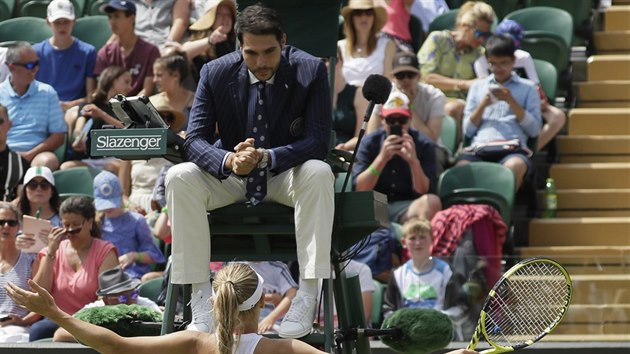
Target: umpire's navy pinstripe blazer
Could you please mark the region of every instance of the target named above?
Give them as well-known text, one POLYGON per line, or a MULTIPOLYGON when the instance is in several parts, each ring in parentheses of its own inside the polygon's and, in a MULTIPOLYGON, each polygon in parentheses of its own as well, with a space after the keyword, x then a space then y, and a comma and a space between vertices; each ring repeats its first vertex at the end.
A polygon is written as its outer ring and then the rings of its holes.
MULTIPOLYGON (((270 88, 271 102, 269 125, 269 145, 275 156, 273 173, 279 173, 296 166, 310 159, 324 159, 329 147, 328 142, 331 130, 332 112, 328 79, 325 66, 321 60, 291 46, 285 46, 273 84, 270 88)), ((246 65, 240 52, 234 52, 205 64, 201 71, 200 79, 191 112, 184 149, 187 160, 193 162, 217 178, 224 178, 221 171, 223 158, 228 152, 232 152, 235 145, 252 136, 247 131, 247 110, 249 77, 246 65), (219 130, 220 140, 212 145, 216 126, 219 130)))

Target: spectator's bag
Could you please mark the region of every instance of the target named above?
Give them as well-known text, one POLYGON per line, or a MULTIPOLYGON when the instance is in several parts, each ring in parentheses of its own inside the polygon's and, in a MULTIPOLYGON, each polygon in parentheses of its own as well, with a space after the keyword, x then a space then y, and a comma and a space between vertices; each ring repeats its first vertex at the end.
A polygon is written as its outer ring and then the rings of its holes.
POLYGON ((532 151, 527 148, 522 146, 519 139, 514 139, 510 140, 499 140, 486 143, 480 143, 464 148, 463 152, 464 154, 473 155, 480 158, 485 161, 497 162, 504 158, 505 156, 518 153, 530 157, 532 156, 532 151))

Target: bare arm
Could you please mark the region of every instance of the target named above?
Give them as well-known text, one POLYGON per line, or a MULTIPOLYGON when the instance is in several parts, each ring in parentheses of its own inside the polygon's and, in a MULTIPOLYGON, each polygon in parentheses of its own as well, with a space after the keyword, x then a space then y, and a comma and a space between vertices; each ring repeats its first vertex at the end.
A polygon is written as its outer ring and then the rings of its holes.
MULTIPOLYGON (((182 331, 164 336, 124 338, 105 328, 84 322, 69 315, 58 308, 50 294, 35 282, 30 279, 29 284, 34 292, 24 290, 11 283, 6 287, 7 293, 15 302, 33 311, 45 316, 65 329, 77 339, 101 353, 106 354, 151 354, 159 352, 193 354, 203 351, 204 337, 209 335, 191 331, 182 331)), ((212 348, 205 347, 205 351, 211 352, 212 348)))
POLYGON ((138 96, 144 95, 149 96, 153 95, 153 93, 155 88, 152 76, 148 76, 144 78, 143 84, 143 88, 138 94, 138 96))
POLYGON ((123 160, 120 164, 119 169, 119 178, 122 190, 123 202, 125 204, 129 203, 129 198, 131 191, 131 161, 127 160, 123 160))
POLYGON ((452 78, 435 73, 431 73, 423 76, 423 81, 443 91, 456 91, 460 90, 466 92, 467 92, 475 81, 475 79, 469 80, 465 80, 452 78))
POLYGON ((65 133, 51 133, 44 141, 39 144, 29 151, 21 154, 25 158, 30 161, 39 153, 48 151, 52 152, 64 143, 64 137, 65 133))
POLYGON ((293 339, 271 339, 262 337, 256 348, 256 353, 291 354, 324 354, 326 353, 302 341, 293 339))
POLYGON ((390 80, 393 78, 392 69, 393 58, 396 52, 396 46, 394 42, 390 40, 387 44, 385 51, 384 68, 384 76, 390 79, 390 80))
POLYGON ((291 305, 291 301, 295 296, 297 292, 297 288, 290 288, 275 307, 259 324, 258 329, 259 333, 263 333, 271 329, 274 323, 283 316, 285 315, 291 305))
POLYGON ((414 128, 415 128, 431 139, 435 143, 439 138, 441 133, 442 117, 430 117, 426 123, 421 120, 417 115, 415 111, 413 111, 414 118, 413 120, 414 124, 414 128))
POLYGON ((179 42, 181 41, 184 34, 189 25, 189 19, 190 13, 189 2, 184 0, 176 0, 173 6, 172 15, 172 23, 169 38, 174 41, 179 42))

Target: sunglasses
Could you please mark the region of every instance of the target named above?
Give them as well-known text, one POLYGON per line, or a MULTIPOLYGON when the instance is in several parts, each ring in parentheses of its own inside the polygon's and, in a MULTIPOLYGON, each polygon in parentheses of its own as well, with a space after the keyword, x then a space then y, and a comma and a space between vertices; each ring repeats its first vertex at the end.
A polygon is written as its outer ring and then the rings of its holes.
POLYGON ((389 125, 395 125, 393 124, 403 125, 407 123, 409 119, 410 118, 400 115, 395 115, 391 116, 385 117, 385 122, 389 125))
POLYGON ((68 234, 73 234, 71 235, 77 234, 81 231, 84 225, 84 223, 83 223, 79 226, 74 228, 70 228, 66 227, 66 229, 65 233, 68 234))
POLYGON ((492 37, 492 32, 484 32, 476 29, 474 33, 474 36, 477 38, 482 38, 485 40, 487 40, 491 35, 492 37))
POLYGON ((4 124, 6 120, 4 118, 0 118, 0 125, 4 124))
POLYGON ((31 70, 40 65, 38 60, 36 61, 24 63, 13 63, 13 65, 21 66, 27 69, 27 70, 31 70))
POLYGON ((402 71, 404 72, 399 72, 395 74, 394 75, 397 80, 412 79, 418 76, 418 74, 412 71, 402 71))
POLYGON ((130 300, 135 301, 137 300, 139 295, 137 290, 134 290, 131 294, 127 295, 123 294, 124 295, 115 296, 105 295, 104 297, 108 298, 109 299, 114 299, 118 301, 118 303, 123 304, 127 303, 130 300))
POLYGON ((13 227, 17 226, 20 223, 16 220, 14 220, 6 219, 8 220, 2 219, 0 219, 0 226, 4 226, 13 227))
POLYGON ((51 184, 48 182, 44 180, 40 182, 35 181, 31 181, 26 184, 26 187, 29 189, 34 190, 38 187, 39 187, 43 190, 47 190, 51 188, 51 184))
POLYGON ((352 13, 353 16, 373 16, 375 13, 373 9, 360 9, 358 10, 353 10, 352 13))

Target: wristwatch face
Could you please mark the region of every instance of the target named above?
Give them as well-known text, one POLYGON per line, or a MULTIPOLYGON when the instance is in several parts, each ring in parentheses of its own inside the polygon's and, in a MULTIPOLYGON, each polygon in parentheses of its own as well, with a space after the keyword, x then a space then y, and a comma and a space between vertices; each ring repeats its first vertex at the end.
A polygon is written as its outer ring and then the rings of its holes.
POLYGON ((258 164, 257 167, 262 169, 267 168, 268 162, 268 152, 266 151, 264 151, 261 160, 258 164))

